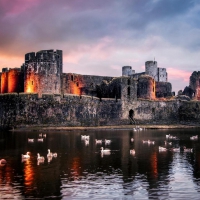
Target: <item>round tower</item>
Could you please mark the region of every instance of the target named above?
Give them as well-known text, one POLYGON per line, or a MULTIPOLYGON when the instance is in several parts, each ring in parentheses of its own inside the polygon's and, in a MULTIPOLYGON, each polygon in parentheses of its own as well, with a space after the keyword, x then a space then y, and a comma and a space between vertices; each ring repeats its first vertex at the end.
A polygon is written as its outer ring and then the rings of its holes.
POLYGON ((158 78, 157 73, 158 75, 157 70, 157 62, 155 61, 146 61, 145 64, 145 70, 146 74, 154 78, 156 82, 157 80, 158 82, 158 78))
POLYGON ((8 69, 7 68, 3 68, 2 70, 1 77, 1 93, 7 93, 8 91, 8 69))
POLYGON ((8 74, 8 93, 17 92, 22 92, 23 90, 22 86, 23 84, 23 79, 22 74, 20 68, 12 68, 14 69, 9 69, 8 74))
POLYGON ((123 66, 122 69, 122 76, 128 76, 132 75, 132 67, 130 66, 123 66))
POLYGON ((35 54, 34 52, 26 54, 25 57, 25 62, 24 83, 24 92, 28 92, 37 93, 41 96, 41 94, 45 93, 56 94, 60 94, 61 92, 61 84, 62 62, 62 51, 60 50, 41 50, 35 54))
POLYGON ((147 75, 143 75, 139 77, 138 82, 138 86, 137 90, 138 98, 151 99, 155 99, 155 81, 151 76, 147 75))

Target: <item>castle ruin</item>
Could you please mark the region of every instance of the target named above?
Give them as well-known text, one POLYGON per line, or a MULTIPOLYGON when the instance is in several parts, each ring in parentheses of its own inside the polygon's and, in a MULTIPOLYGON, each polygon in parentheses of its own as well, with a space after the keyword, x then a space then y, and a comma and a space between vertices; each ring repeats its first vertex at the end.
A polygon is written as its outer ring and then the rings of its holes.
POLYGON ((30 93, 36 93, 40 96, 45 93, 50 94, 68 94, 87 95, 102 98, 131 98, 136 99, 138 98, 153 99, 161 97, 167 97, 172 95, 172 89, 171 84, 167 82, 167 73, 165 68, 157 68, 157 61, 147 61, 145 64, 145 72, 139 73, 135 73, 131 66, 126 66, 122 67, 122 76, 120 77, 92 76, 94 75, 83 75, 71 73, 63 73, 62 50, 42 50, 37 53, 33 52, 25 54, 25 62, 21 68, 7 69, 5 67, 0 75, 1 85, 1 93, 21 92, 30 93))
MULTIPOLYGON (((63 73, 62 50, 43 50, 36 53, 32 52, 25 55, 25 61, 21 68, 12 68, 14 69, 3 68, 0 74, 0 128, 34 125, 69 126, 94 126, 113 125, 136 124, 168 124, 192 121, 199 124, 200 112, 200 102, 189 102, 173 96, 171 83, 167 82, 168 78, 167 73, 165 68, 157 68, 157 61, 147 61, 145 64, 145 72, 137 73, 129 66, 122 67, 122 76, 116 77, 104 76, 84 75, 72 73, 63 73)), ((191 77, 190 91, 195 91, 195 96, 200 97, 198 90, 200 75, 196 74, 191 77)))

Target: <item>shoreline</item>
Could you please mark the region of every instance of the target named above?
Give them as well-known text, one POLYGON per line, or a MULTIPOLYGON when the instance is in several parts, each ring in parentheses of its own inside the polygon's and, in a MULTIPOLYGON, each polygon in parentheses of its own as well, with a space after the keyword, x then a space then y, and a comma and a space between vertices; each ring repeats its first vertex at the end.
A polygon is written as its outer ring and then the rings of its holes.
MULTIPOLYGON (((70 127, 52 126, 31 126, 19 127, 15 129, 14 129, 9 130, 15 132, 32 131, 75 131, 80 130, 80 131, 99 130, 132 130, 136 125, 118 125, 114 126, 106 126, 88 127, 70 127)), ((186 125, 178 124, 174 124, 172 125, 137 125, 138 126, 142 128, 149 129, 181 129, 196 128, 200 128, 200 125, 186 125)))

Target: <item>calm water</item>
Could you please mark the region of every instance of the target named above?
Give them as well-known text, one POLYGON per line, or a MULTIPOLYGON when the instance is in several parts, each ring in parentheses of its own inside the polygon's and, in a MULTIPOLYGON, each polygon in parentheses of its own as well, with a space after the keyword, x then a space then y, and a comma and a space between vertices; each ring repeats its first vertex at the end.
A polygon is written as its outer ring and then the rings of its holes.
POLYGON ((0 199, 104 199, 179 199, 200 199, 200 140, 191 140, 190 137, 194 135, 200 135, 200 129, 192 129, 188 130, 146 130, 138 132, 127 130, 85 131, 59 132, 48 132, 43 142, 36 141, 39 136, 39 132, 16 133, 10 132, 4 132, 0 133, 0 159, 4 158, 8 163, 4 166, 0 166, 0 199), (100 144, 95 144, 95 139, 111 139, 110 145, 100 144), (165 145, 166 133, 175 136, 179 139, 168 140, 173 145, 165 145), (47 159, 47 149, 57 153, 57 157, 53 157, 51 161, 47 159), (110 155, 101 154, 100 147, 105 147, 111 150, 110 155), (21 160, 21 154, 25 154, 29 150, 31 159, 21 160), (44 163, 37 162, 37 153, 45 157, 44 163), (89 144, 81 139, 81 135, 90 135, 89 144), (182 146, 189 148, 193 148, 193 152, 183 152, 182 146), (142 140, 153 140, 156 144, 147 144, 142 142, 142 140), (164 152, 159 152, 158 146, 166 147, 168 150, 164 152), (173 152, 171 149, 181 147, 180 152, 173 152), (135 155, 130 155, 130 149, 135 149, 135 155), (28 142, 28 138, 34 138, 35 142, 28 142), (130 138, 134 138, 133 143, 130 138))

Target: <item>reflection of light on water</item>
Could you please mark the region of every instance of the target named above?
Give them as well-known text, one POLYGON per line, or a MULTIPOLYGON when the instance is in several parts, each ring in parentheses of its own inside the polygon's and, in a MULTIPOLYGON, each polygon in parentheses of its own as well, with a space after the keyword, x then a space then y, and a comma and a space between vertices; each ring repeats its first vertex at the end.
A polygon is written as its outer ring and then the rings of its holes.
POLYGON ((24 181, 25 189, 30 190, 28 191, 33 190, 33 187, 31 187, 34 181, 34 173, 33 168, 32 168, 30 159, 27 159, 24 163, 24 181))
POLYGON ((74 176, 75 175, 79 176, 80 174, 80 158, 78 157, 74 157, 72 163, 72 168, 74 172, 74 176))
POLYGON ((17 183, 13 184, 13 170, 10 165, 6 164, 5 166, 1 166, 0 169, 0 199, 19 199, 23 199, 23 198, 20 193, 21 193, 20 188, 19 190, 20 184, 21 183, 17 183), (14 198, 13 197, 14 195, 14 198))
POLYGON ((151 161, 151 166, 154 179, 155 177, 156 179, 158 175, 157 162, 157 152, 153 152, 151 155, 150 159, 151 161))

